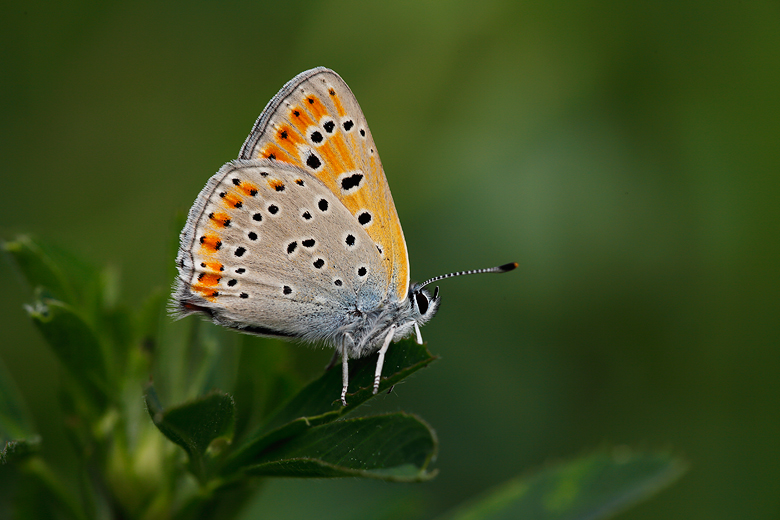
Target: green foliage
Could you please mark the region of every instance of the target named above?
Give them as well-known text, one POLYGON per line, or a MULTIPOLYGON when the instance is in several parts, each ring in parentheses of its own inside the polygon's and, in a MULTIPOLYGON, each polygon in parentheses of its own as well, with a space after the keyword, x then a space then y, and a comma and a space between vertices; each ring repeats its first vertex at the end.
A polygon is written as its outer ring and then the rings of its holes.
POLYGON ((72 377, 74 384, 79 386, 84 395, 89 397, 90 403, 95 410, 103 410, 107 405, 107 400, 115 393, 107 372, 101 344, 94 331, 74 309, 64 302, 47 298, 40 298, 35 305, 27 308, 31 318, 63 366, 72 377))
POLYGON ((530 475, 513 479, 492 492, 465 505, 440 520, 494 520, 524 518, 533 519, 580 520, 608 517, 640 501, 677 478, 685 471, 685 465, 673 456, 663 453, 633 453, 624 446, 608 451, 600 451, 569 462, 556 464, 530 475))
MULTIPOLYGON (((280 441, 302 433, 310 428, 323 425, 336 420, 373 397, 372 387, 375 365, 370 357, 350 362, 350 388, 358 388, 358 391, 348 395, 348 404, 345 408, 337 402, 332 388, 340 388, 341 382, 340 372, 336 370, 329 371, 307 385, 270 417, 268 421, 248 438, 229 460, 227 466, 228 470, 257 463, 254 460, 265 452, 266 448, 280 441)), ((380 384, 380 391, 387 389, 419 369, 424 367, 434 360, 426 348, 411 341, 405 341, 395 348, 388 351, 383 369, 384 376, 380 384)), ((433 438, 432 429, 429 435, 433 438)))
POLYGON ((232 397, 220 391, 215 391, 186 403, 164 410, 151 384, 147 390, 146 401, 149 414, 157 427, 168 439, 182 447, 188 453, 192 473, 203 483, 207 482, 204 454, 212 442, 221 439, 229 442, 232 438, 235 415, 235 407, 232 397))
POLYGON ((398 481, 425 481, 434 475, 424 472, 436 451, 436 441, 431 428, 415 416, 402 413, 384 415, 345 420, 308 428, 291 437, 277 449, 261 452, 259 456, 246 461, 245 470, 249 474, 269 476, 308 477, 335 477, 356 476, 398 481))
MULTIPOLYGON (((194 319, 173 322, 165 313, 167 294, 157 291, 136 312, 119 305, 114 274, 90 267, 27 237, 3 245, 33 289, 35 300, 26 310, 63 368, 62 403, 66 429, 79 459, 80 491, 76 492, 49 464, 39 449, 42 442, 10 375, 0 363, 0 428, 2 479, 12 474, 20 477, 0 500, 0 512, 13 511, 20 519, 54 515, 64 518, 231 518, 240 514, 243 504, 256 493, 264 477, 322 478, 360 477, 399 482, 420 482, 436 476, 429 466, 437 454, 437 438, 432 428, 413 414, 400 412, 361 417, 354 414, 363 404, 377 397, 372 393, 374 358, 351 362, 349 405, 343 408, 339 400, 341 370, 329 370, 304 386, 287 362, 288 347, 277 342, 242 336, 194 319)), ((492 494, 454 511, 448 518, 595 518, 605 516, 652 493, 681 474, 681 463, 669 455, 598 453, 512 481, 492 494)), ((387 354, 380 389, 384 392, 437 359, 410 339, 394 346, 387 354)))
POLYGON ((21 396, 4 364, 0 360, 0 441, 2 445, 2 451, 0 451, 0 465, 16 462, 37 451, 41 439, 35 434, 29 414, 25 407, 21 396))

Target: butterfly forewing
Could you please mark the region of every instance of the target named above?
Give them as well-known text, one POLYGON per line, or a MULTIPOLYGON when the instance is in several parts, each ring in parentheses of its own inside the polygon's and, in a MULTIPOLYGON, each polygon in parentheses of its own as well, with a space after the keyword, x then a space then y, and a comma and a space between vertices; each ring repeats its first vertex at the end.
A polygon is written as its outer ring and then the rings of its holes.
POLYGON ((371 133, 356 99, 347 85, 335 72, 323 67, 302 73, 292 80, 274 97, 258 119, 240 154, 241 159, 261 159, 294 165, 316 177, 344 206, 372 240, 384 270, 384 295, 402 300, 406 298, 409 285, 409 271, 408 256, 401 226, 371 133))

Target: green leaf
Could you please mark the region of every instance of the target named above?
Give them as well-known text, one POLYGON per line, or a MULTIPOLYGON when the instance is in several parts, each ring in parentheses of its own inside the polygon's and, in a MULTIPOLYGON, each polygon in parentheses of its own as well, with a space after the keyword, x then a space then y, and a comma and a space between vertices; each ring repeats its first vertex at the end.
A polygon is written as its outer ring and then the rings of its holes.
POLYGON ((186 451, 190 459, 190 469, 203 484, 207 481, 205 452, 213 442, 219 440, 229 442, 232 437, 235 417, 235 406, 232 397, 217 390, 188 402, 168 409, 163 408, 152 385, 148 386, 146 396, 147 409, 154 423, 163 434, 186 451))
MULTIPOLYGON (((372 391, 377 357, 373 355, 357 360, 349 361, 349 390, 346 408, 339 401, 342 384, 341 365, 337 363, 333 368, 305 387, 289 401, 274 415, 265 428, 266 431, 300 417, 312 417, 324 415, 317 423, 332 421, 349 412, 375 396, 372 391)), ((437 359, 430 353, 425 345, 420 345, 409 339, 391 345, 386 356, 379 388, 379 393, 387 390, 404 379, 437 359)))
POLYGON ((99 272, 93 265, 74 255, 69 251, 42 240, 21 234, 15 241, 3 243, 3 248, 12 258, 33 289, 45 295, 90 312, 105 298, 99 272))
POLYGON ((105 406, 107 396, 112 395, 111 386, 108 378, 103 350, 100 342, 92 329, 82 317, 69 305, 57 300, 44 299, 31 306, 27 306, 28 313, 58 358, 73 377, 76 383, 85 389, 99 407, 105 406))
POLYGON ((431 428, 416 416, 404 413, 390 414, 339 421, 310 428, 304 433, 293 438, 256 458, 245 469, 249 474, 266 476, 330 478, 335 477, 366 477, 386 480, 411 482, 430 479, 436 474, 425 470, 437 451, 437 440, 431 428))
POLYGON ((611 516, 649 497, 681 476, 687 466, 679 459, 665 453, 633 453, 622 446, 609 452, 602 451, 565 463, 549 467, 529 476, 513 479, 493 491, 462 506, 444 516, 440 520, 493 520, 521 518, 531 520, 589 520, 611 516))
POLYGON ((7 441, 3 443, 2 450, 0 450, 0 465, 13 464, 18 463, 39 452, 40 448, 41 440, 39 436, 35 435, 27 439, 7 441))
POLYGON ((1 359, 0 361, 0 440, 5 441, 16 439, 28 438, 34 435, 34 429, 32 425, 32 421, 19 391, 10 374, 1 359))
MULTIPOLYGON (((270 445, 300 433, 308 428, 334 421, 375 396, 373 392, 373 383, 376 361, 376 356, 371 356, 350 362, 349 388, 354 391, 347 395, 347 407, 342 406, 339 399, 342 382, 340 364, 326 372, 322 376, 305 387, 272 416, 265 426, 249 437, 234 453, 225 467, 225 472, 231 472, 255 459, 260 453, 270 445)), ((411 340, 407 340, 395 344, 388 350, 383 369, 383 377, 380 383, 380 393, 384 391, 437 359, 424 347, 411 340)))
POLYGON ((22 273, 33 288, 46 288, 51 295, 63 301, 75 303, 75 292, 67 277, 55 260, 45 253, 41 245, 28 236, 22 235, 12 242, 4 242, 3 249, 12 256, 22 273))
POLYGON ((30 417, 19 391, 4 364, 0 360, 0 448, 0 465, 17 462, 38 451, 40 443, 40 437, 35 434, 30 417))

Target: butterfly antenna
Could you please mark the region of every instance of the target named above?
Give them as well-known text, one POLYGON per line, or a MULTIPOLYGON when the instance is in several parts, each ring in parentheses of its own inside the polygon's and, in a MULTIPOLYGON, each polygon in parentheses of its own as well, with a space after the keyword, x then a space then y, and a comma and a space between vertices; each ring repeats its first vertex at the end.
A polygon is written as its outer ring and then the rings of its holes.
POLYGON ((471 270, 450 273, 434 277, 419 285, 419 287, 423 287, 431 283, 444 279, 457 276, 487 273, 503 273, 511 271, 518 267, 518 263, 514 262, 495 267, 471 270))

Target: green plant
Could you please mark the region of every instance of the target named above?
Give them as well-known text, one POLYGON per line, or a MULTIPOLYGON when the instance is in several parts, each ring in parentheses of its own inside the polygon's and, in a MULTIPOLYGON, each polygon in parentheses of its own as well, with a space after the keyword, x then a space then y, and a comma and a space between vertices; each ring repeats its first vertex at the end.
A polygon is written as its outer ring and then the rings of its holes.
MULTIPOLYGON (((64 368, 62 399, 67 431, 80 461, 78 486, 68 485, 39 452, 41 442, 9 373, 0 364, 0 439, 3 443, 1 476, 10 483, 0 494, 0 512, 20 518, 234 518, 266 477, 360 477, 402 482, 425 481, 437 473, 429 467, 437 454, 436 433, 421 418, 402 412, 359 417, 355 410, 372 398, 374 360, 370 358, 351 363, 349 407, 339 403, 340 370, 331 370, 305 385, 289 362, 287 345, 234 333, 195 319, 174 322, 166 316, 167 293, 157 292, 135 311, 118 302, 115 279, 109 271, 99 271, 46 244, 24 237, 3 245, 34 290, 34 301, 26 310, 64 368)), ((603 450, 507 483, 501 488, 450 513, 446 518, 594 518, 610 514, 650 494, 680 475, 684 465, 668 454, 630 452, 624 450, 603 450)), ((380 390, 386 390, 436 360, 425 347, 407 340, 389 351, 380 390)))

